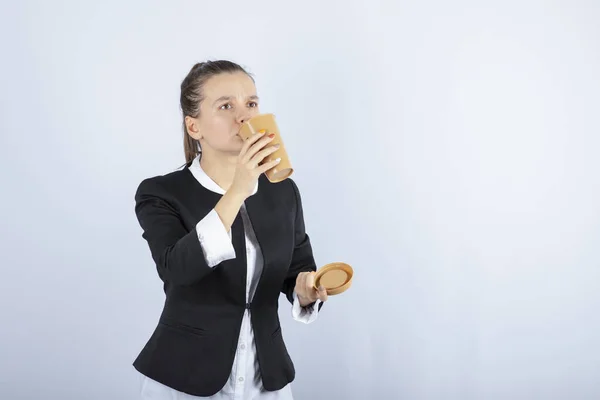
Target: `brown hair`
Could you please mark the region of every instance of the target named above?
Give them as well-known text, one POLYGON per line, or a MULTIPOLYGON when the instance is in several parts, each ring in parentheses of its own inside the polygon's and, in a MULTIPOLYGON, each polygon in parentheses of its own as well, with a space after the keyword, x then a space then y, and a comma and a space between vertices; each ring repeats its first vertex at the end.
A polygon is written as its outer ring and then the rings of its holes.
POLYGON ((218 60, 197 63, 193 66, 181 84, 180 105, 183 116, 184 149, 186 164, 187 166, 191 165, 196 156, 201 153, 200 143, 189 135, 185 122, 185 117, 189 116, 197 119, 200 115, 200 104, 204 98, 203 89, 204 84, 212 77, 224 73, 228 73, 243 72, 253 79, 251 75, 241 66, 233 62, 226 60, 218 60))

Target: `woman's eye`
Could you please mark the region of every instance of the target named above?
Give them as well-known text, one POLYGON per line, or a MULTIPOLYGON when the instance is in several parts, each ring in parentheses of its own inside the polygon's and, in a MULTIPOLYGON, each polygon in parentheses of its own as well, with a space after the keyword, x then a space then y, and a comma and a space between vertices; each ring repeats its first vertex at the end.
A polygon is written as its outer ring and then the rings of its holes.
POLYGON ((228 103, 225 104, 220 107, 220 109, 225 110, 232 108, 230 107, 232 106, 228 103))
POLYGON ((256 102, 250 102, 249 105, 251 108, 254 108, 258 106, 258 103, 256 102))

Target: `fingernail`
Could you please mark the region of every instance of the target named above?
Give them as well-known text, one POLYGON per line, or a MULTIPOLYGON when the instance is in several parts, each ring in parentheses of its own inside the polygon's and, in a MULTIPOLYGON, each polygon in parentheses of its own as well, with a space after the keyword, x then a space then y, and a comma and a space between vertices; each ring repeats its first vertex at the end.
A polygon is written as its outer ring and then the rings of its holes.
POLYGON ((323 286, 319 286, 319 290, 322 291, 324 290, 324 287, 323 286))
POLYGON ((275 134, 271 134, 267 136, 270 138, 274 138, 275 136, 275 134))

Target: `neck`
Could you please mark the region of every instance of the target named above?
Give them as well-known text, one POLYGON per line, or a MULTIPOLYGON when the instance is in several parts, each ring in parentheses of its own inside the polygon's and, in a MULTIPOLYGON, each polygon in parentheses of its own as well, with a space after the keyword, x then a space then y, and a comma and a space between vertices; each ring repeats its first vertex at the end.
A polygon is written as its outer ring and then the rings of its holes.
POLYGON ((226 191, 231 187, 235 173, 237 156, 219 154, 209 151, 203 151, 202 155, 200 158, 200 164, 205 173, 221 188, 226 191))

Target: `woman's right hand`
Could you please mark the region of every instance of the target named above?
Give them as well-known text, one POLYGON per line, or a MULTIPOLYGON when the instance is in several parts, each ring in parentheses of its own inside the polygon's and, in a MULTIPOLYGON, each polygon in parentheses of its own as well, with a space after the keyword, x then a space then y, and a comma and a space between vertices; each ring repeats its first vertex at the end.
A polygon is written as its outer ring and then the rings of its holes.
POLYGON ((227 232, 229 232, 234 221, 243 203, 253 192, 260 175, 279 163, 279 160, 275 160, 259 165, 260 162, 268 155, 276 151, 278 147, 272 146, 265 147, 268 143, 272 141, 274 136, 265 136, 265 133, 257 133, 246 140, 238 157, 234 177, 230 187, 216 205, 215 210, 219 216, 227 232))
POLYGON ((229 191, 238 195, 245 199, 251 195, 255 188, 257 181, 261 174, 277 165, 280 161, 280 158, 260 165, 264 158, 278 149, 280 145, 270 146, 266 145, 273 140, 275 134, 267 135, 262 131, 251 136, 246 140, 238 157, 234 178, 229 191))

